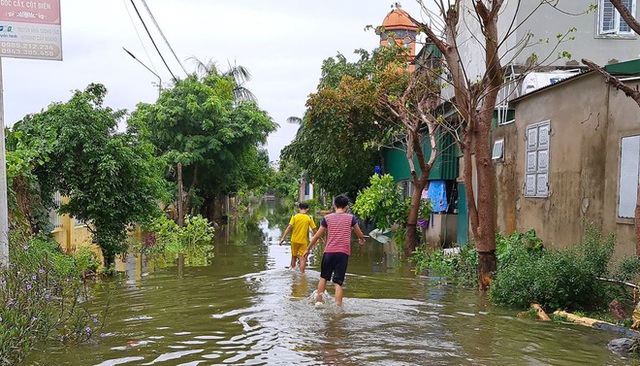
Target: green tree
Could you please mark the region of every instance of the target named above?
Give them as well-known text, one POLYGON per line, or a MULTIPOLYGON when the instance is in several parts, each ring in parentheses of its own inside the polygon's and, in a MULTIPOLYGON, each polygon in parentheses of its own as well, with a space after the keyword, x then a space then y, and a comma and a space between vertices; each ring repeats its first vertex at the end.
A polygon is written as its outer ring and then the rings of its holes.
POLYGON ((268 192, 272 193, 280 198, 290 200, 296 202, 299 197, 299 190, 300 186, 299 181, 303 171, 293 160, 280 160, 278 170, 271 169, 268 182, 268 192))
POLYGON ((417 69, 412 72, 404 67, 399 66, 385 70, 382 76, 380 98, 383 108, 388 111, 392 118, 390 122, 398 121, 403 135, 396 139, 402 144, 410 170, 413 189, 405 222, 405 256, 412 256, 419 241, 417 226, 418 219, 421 217, 420 212, 425 200, 421 196, 428 182, 429 175, 439 153, 439 141, 444 135, 441 120, 434 116, 434 111, 441 101, 440 92, 439 75, 442 69, 429 67, 424 63, 420 62, 417 69), (423 142, 426 138, 429 143, 429 155, 424 151, 423 142))
POLYGON ((127 228, 132 224, 148 220, 157 211, 157 203, 163 192, 161 173, 162 164, 154 158, 152 146, 131 135, 117 132, 118 121, 124 116, 125 111, 115 111, 103 105, 107 90, 102 84, 91 84, 83 91, 76 91, 68 102, 53 104, 43 112, 26 116, 14 125, 12 139, 13 154, 28 161, 40 189, 40 193, 45 206, 52 207, 52 194, 56 191, 70 198, 59 210, 89 224, 88 228, 93 233, 93 241, 101 247, 107 265, 113 263, 115 255, 125 250, 127 228))
POLYGON ((380 108, 378 99, 379 73, 385 70, 392 61, 398 59, 400 48, 394 49, 383 47, 370 52, 361 49, 354 51, 360 58, 354 62, 349 62, 344 55, 339 54, 324 61, 322 67, 322 76, 316 92, 310 95, 306 105, 307 109, 296 137, 292 143, 283 150, 281 160, 291 159, 308 172, 311 179, 331 194, 346 193, 353 195, 366 186, 375 166, 380 160, 377 147, 394 133, 387 123, 388 118, 380 116, 386 113, 380 108))
MULTIPOLYGON (((143 140, 151 142, 156 148, 156 154, 171 166, 181 164, 184 168, 184 185, 189 187, 184 204, 187 212, 200 212, 211 220, 219 216, 216 203, 222 196, 256 184, 266 172, 268 162, 260 148, 266 141, 266 136, 278 126, 254 101, 238 100, 234 94, 238 84, 231 75, 221 75, 213 68, 202 76, 194 74, 176 82, 174 88, 164 91, 155 104, 140 104, 129 120, 129 129, 143 140)), ((181 177, 168 176, 174 182, 181 177)))
MULTIPOLYGON (((441 80, 451 90, 453 97, 445 102, 450 102, 457 113, 457 120, 450 129, 462 153, 463 171, 470 225, 478 253, 479 289, 487 289, 497 268, 495 251, 496 245, 495 174, 490 143, 493 114, 499 98, 499 93, 505 81, 503 65, 511 63, 509 51, 517 55, 536 43, 531 33, 527 32, 518 37, 515 31, 523 26, 518 20, 527 19, 542 7, 556 8, 558 1, 534 0, 526 1, 531 8, 520 7, 522 0, 515 1, 515 12, 505 11, 506 0, 476 1, 469 2, 464 0, 433 1, 429 7, 426 1, 416 0, 429 21, 410 18, 413 22, 442 55, 446 77, 441 80), (518 46, 509 48, 510 42, 518 46), (473 70, 474 66, 479 66, 480 70, 473 70), (479 53, 471 52, 473 48, 479 53)), ((573 27, 553 41, 539 41, 549 43, 549 55, 541 60, 535 55, 530 55, 531 64, 519 73, 523 73, 551 58, 559 44, 572 38, 573 27)), ((426 81, 430 84, 432 75, 425 75, 426 81)), ((568 56, 567 52, 561 52, 559 58, 568 56)))

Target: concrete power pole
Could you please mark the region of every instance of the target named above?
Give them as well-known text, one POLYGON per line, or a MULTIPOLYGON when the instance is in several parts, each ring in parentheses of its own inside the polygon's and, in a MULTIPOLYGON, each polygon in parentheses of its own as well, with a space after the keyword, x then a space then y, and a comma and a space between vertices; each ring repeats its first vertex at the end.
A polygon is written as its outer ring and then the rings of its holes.
POLYGON ((7 186, 6 171, 5 132, 4 119, 3 87, 2 72, 2 59, 0 56, 0 266, 7 267, 9 263, 8 218, 7 186))

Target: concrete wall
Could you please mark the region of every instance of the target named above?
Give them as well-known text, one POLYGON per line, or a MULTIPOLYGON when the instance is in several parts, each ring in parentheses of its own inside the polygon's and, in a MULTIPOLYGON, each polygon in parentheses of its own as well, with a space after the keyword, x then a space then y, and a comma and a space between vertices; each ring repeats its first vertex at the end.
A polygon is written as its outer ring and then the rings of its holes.
MULTIPOLYGON (((608 108, 609 126, 606 141, 605 180, 603 228, 605 232, 612 232, 616 233, 618 245, 620 253, 631 255, 635 254, 635 246, 634 219, 618 218, 618 202, 620 167, 621 139, 627 136, 640 135, 640 110, 637 104, 618 90, 610 89, 610 95, 608 108)), ((638 86, 638 81, 634 81, 632 85, 638 86)))
MULTIPOLYGON (((579 60, 587 58, 601 65, 605 65, 614 61, 625 61, 637 58, 640 53, 640 43, 637 35, 621 36, 610 35, 606 36, 598 36, 598 11, 584 12, 597 0, 583 1, 560 1, 557 9, 545 4, 537 8, 541 1, 533 0, 524 1, 506 1, 500 14, 499 23, 499 33, 502 41, 509 34, 501 49, 501 62, 503 66, 511 64, 524 66, 533 53, 537 54, 539 63, 543 66, 564 67, 583 66, 579 60), (569 36, 576 38, 557 45, 557 34, 564 34, 573 26, 578 30, 569 36), (564 51, 571 53, 571 59, 557 58, 558 53, 564 51), (522 41, 529 33, 533 34, 525 49, 522 41), (514 16, 517 20, 515 24, 522 24, 516 30, 510 29, 514 16)), ((459 32, 459 49, 467 74, 472 81, 484 74, 484 60, 483 39, 478 37, 481 33, 478 23, 471 15, 475 15, 471 0, 465 0, 459 32)))
POLYGON ((603 218, 605 183, 605 164, 607 149, 604 148, 607 134, 607 101, 608 89, 598 75, 589 74, 531 95, 517 103, 515 123, 497 128, 494 132, 494 139, 505 138, 504 162, 496 162, 498 230, 509 233, 514 230, 525 231, 533 228, 548 246, 562 247, 572 245, 582 240, 584 230, 583 221, 593 222, 597 227, 603 227, 603 218), (524 135, 528 125, 549 120, 551 126, 549 176, 549 198, 524 198, 525 154, 526 149, 524 135))
MULTIPOLYGON (((540 58, 547 57, 551 52, 551 64, 555 66, 570 65, 581 65, 581 58, 588 58, 601 65, 605 65, 614 60, 623 61, 637 58, 640 53, 640 44, 636 34, 622 36, 610 35, 602 36, 598 34, 598 11, 594 11, 584 14, 590 4, 598 2, 596 0, 584 1, 560 1, 558 7, 562 12, 548 5, 543 6, 534 12, 534 8, 538 5, 538 1, 529 0, 521 2, 521 9, 518 13, 518 19, 522 26, 518 31, 517 35, 519 39, 529 31, 534 34, 533 41, 550 38, 549 45, 545 42, 535 45, 516 57, 516 64, 524 64, 531 54, 536 53, 540 58), (566 33, 572 26, 578 30, 570 35, 576 39, 562 43, 556 51, 552 51, 549 46, 554 45, 557 35, 566 33), (557 51, 567 51, 572 54, 571 60, 563 59, 555 60, 557 51), (526 20, 527 15, 533 12, 533 16, 526 20)), ((514 1, 507 1, 513 7, 514 1)))

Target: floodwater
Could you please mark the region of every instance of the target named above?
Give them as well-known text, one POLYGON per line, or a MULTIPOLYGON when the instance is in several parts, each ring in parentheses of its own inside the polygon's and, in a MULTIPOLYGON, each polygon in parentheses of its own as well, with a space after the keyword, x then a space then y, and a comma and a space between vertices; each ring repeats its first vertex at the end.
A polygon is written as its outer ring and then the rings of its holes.
POLYGON ((466 290, 431 279, 418 277, 396 260, 391 247, 368 241, 364 248, 353 247, 345 288, 345 298, 342 311, 329 304, 316 309, 311 298, 319 277, 317 257, 311 259, 309 269, 304 275, 286 268, 290 260, 289 246, 278 246, 278 239, 294 210, 266 202, 252 210, 247 220, 218 229, 211 258, 187 258, 184 267, 160 266, 130 256, 122 268, 127 271, 114 281, 95 285, 93 305, 98 310, 109 304, 109 313, 103 336, 85 344, 63 348, 49 347, 36 355, 25 364, 70 365, 183 365, 574 365, 627 365, 640 364, 637 359, 626 359, 607 350, 606 343, 619 335, 570 324, 546 323, 516 317, 518 310, 491 307, 476 290, 466 290))

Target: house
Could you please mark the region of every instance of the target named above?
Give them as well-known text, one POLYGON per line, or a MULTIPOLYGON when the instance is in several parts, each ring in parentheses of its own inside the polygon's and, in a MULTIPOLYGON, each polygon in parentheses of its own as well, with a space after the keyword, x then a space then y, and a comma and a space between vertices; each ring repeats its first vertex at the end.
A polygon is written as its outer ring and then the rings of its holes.
MULTIPOLYGON (((509 34, 501 49, 505 78, 494 113, 494 151, 497 182, 497 230, 507 232, 534 228, 545 241, 559 245, 571 245, 581 240, 584 230, 581 220, 588 220, 604 230, 618 233, 620 240, 627 241, 632 237, 628 219, 613 219, 614 215, 597 212, 605 208, 611 210, 611 198, 605 198, 600 180, 612 183, 610 167, 606 174, 599 165, 603 157, 593 154, 605 151, 604 143, 617 128, 624 129, 623 122, 635 121, 635 103, 617 92, 611 90, 593 73, 582 74, 586 69, 579 60, 586 58, 613 69, 621 65, 625 71, 618 72, 633 74, 635 70, 628 70, 628 64, 619 61, 637 58, 639 51, 638 37, 623 20, 609 0, 594 0, 590 2, 568 1, 542 5, 537 1, 505 2, 499 21, 500 34, 509 34), (524 174, 524 156, 531 156, 531 165, 535 154, 536 174, 524 174), (627 110, 609 114, 607 108, 614 101, 626 105, 627 110), (525 151, 525 137, 538 132, 537 146, 532 145, 525 151), (589 81, 599 87, 594 89, 575 87, 589 81), (595 128, 588 130, 592 120, 585 116, 597 117, 595 128), (570 37, 556 46, 558 35, 570 37), (604 118, 612 126, 603 132, 604 118), (549 146, 544 145, 546 132, 550 133, 549 146), (574 134, 561 132, 566 128, 572 130, 574 134), (578 116, 584 117, 580 122, 572 121, 578 116), (574 205, 579 196, 580 210, 574 205), (596 97, 596 89, 605 94, 596 97), (615 113, 629 114, 628 119, 615 113), (581 135, 580 141, 576 141, 578 130, 581 135), (527 37, 529 43, 519 43, 527 37)), ((467 74, 472 77, 484 74, 484 49, 476 42, 462 42, 459 50, 463 60, 478 60, 466 66, 467 74)), ((471 12, 461 12, 463 25, 459 39, 469 39, 480 29, 471 12)), ((624 0, 631 12, 638 17, 637 0, 624 0)), ((464 184, 460 183, 459 194, 465 194, 464 184)), ((634 248, 626 245, 625 253, 633 252, 634 248)), ((614 143, 609 140, 608 154, 614 143)))
MULTIPOLYGON (((562 1, 541 5, 539 1, 506 1, 501 10, 499 21, 499 32, 507 38, 501 49, 503 65, 517 73, 518 69, 532 64, 543 66, 547 69, 569 69, 583 66, 580 61, 583 57, 590 59, 598 64, 603 65, 636 58, 638 54, 638 37, 622 19, 609 0, 593 0, 589 1, 562 1), (556 47, 558 36, 566 34, 574 39, 566 39, 556 47), (570 57, 557 57, 563 52, 567 52, 570 57), (526 44, 521 41, 528 38, 526 44), (598 5, 595 9, 590 5, 598 5)), ((475 63, 467 65, 467 74, 472 78, 483 74, 484 58, 484 50, 478 42, 460 42, 459 51, 463 60, 479 60, 475 63)), ((469 39, 480 32, 478 24, 473 11, 460 11, 461 21, 465 26, 460 28, 459 40, 469 39)), ((623 0, 634 15, 638 15, 636 4, 637 0, 623 0)), ((465 0, 465 6, 472 9, 472 0, 465 0)))
MULTIPOLYGON (((458 160, 460 153, 450 135, 443 133, 438 140, 438 155, 429 176, 429 183, 423 194, 424 199, 431 198, 434 204, 434 212, 423 227, 426 241, 438 245, 449 244, 455 242, 464 244, 467 240, 468 227, 466 215, 459 226, 457 207, 459 200, 457 179, 459 175, 458 160)), ((432 45, 424 46, 416 56, 417 32, 418 28, 411 20, 407 12, 402 9, 399 3, 395 3, 394 8, 387 14, 382 23, 380 35, 380 46, 387 46, 393 44, 400 44, 409 49, 409 70, 412 71, 424 64, 435 66, 432 62, 440 62, 440 52, 432 45)), ((413 189, 410 167, 407 160, 405 146, 402 142, 405 136, 397 136, 396 142, 382 150, 382 171, 392 176, 402 189, 404 198, 412 197, 413 189)), ((431 152, 429 139, 424 139, 421 143, 425 156, 429 159, 431 152)))
MULTIPOLYGON (((530 105, 529 96, 538 95, 539 91, 546 93, 549 85, 561 84, 568 79, 574 82, 583 77, 598 79, 595 74, 583 74, 585 67, 578 61, 586 57, 601 65, 612 65, 638 56, 638 37, 621 18, 609 0, 594 0, 598 8, 590 7, 589 3, 574 1, 560 2, 555 6, 534 1, 506 2, 501 12, 499 26, 501 35, 509 34, 501 49, 505 75, 505 83, 500 93, 494 114, 494 143, 494 152, 502 157, 495 159, 498 178, 498 230, 508 232, 542 226, 530 221, 529 216, 536 217, 540 214, 548 221, 558 225, 558 235, 539 233, 542 237, 558 243, 573 244, 583 235, 582 225, 577 225, 571 230, 561 230, 563 219, 554 216, 565 212, 554 212, 552 218, 538 213, 525 213, 522 208, 521 183, 515 171, 519 168, 511 154, 515 154, 517 133, 523 133, 520 120, 515 109, 517 105, 530 105), (568 36, 556 49, 555 41, 559 34, 568 36), (530 39, 527 44, 520 41, 526 38, 530 39), (559 57, 564 52, 565 57, 559 57)), ((471 11, 460 11, 461 20, 459 50, 462 60, 474 60, 464 66, 470 81, 484 74, 484 48, 477 42, 464 42, 482 33, 471 11)), ((457 215, 457 234, 455 241, 460 244, 466 243, 469 235, 465 185, 459 173, 452 178, 447 176, 447 195, 452 198, 453 211, 444 212, 457 215)), ((411 190, 407 163, 403 153, 395 146, 383 152, 385 172, 391 173, 398 182, 405 185, 405 191, 409 194, 411 190)), ((454 169, 459 172, 461 166, 459 150, 453 149, 443 163, 452 165, 448 168, 435 167, 434 171, 454 169)), ((543 103, 531 107, 531 112, 550 113, 555 108, 562 108, 555 112, 569 114, 567 106, 543 103)), ((545 171, 535 177, 529 176, 529 190, 539 183, 540 190, 544 190, 545 171)), ((421 59, 421 54, 429 54, 437 58, 437 52, 433 52, 433 45, 426 44, 415 59, 421 59)), ((590 196, 585 196, 581 204, 594 208, 599 204, 590 196)), ((636 0, 625 0, 632 13, 637 14, 636 0)), ((565 149, 573 144, 562 144, 567 160, 576 152, 565 149)), ((542 123, 535 126, 540 134, 545 132, 549 125, 542 123)), ((453 97, 452 89, 443 91, 443 97, 446 101, 453 97)), ((455 118, 446 108, 442 108, 445 118, 455 118)), ((606 227, 616 228, 616 232, 626 230, 609 223, 606 227)), ((587 207, 583 215, 587 220, 592 216, 587 207)), ((465 7, 472 7, 471 0, 466 0, 465 7)), ((606 220, 602 219, 597 225, 602 228, 606 220)), ((559 103, 563 99, 554 99, 553 103, 559 103)), ((553 199, 548 205, 558 204, 553 199)), ((381 45, 386 44, 381 36, 381 45)), ((577 182, 565 183, 571 186, 577 182)), ((539 154, 544 159, 544 151, 539 154)))
MULTIPOLYGON (((52 226, 51 234, 54 240, 59 244, 61 249, 67 254, 75 252, 80 248, 87 247, 91 249, 98 257, 100 261, 104 260, 102 253, 99 247, 92 242, 92 235, 86 223, 76 219, 66 214, 59 214, 56 209, 49 210, 49 221, 52 226)), ((59 206, 69 198, 61 196, 59 192, 54 193, 54 203, 56 207, 61 207, 59 206)))
MULTIPOLYGON (((496 174, 497 229, 504 232, 523 231, 533 228, 545 242, 555 247, 569 246, 582 241, 586 221, 606 233, 615 233, 618 244, 616 254, 637 255, 634 228, 634 217, 640 165, 640 107, 623 93, 607 85, 602 76, 595 72, 585 72, 524 95, 512 101, 515 111, 515 119, 509 123, 498 126, 493 132, 493 156, 496 174)), ((635 87, 640 87, 640 59, 606 66, 606 70, 635 87)))

